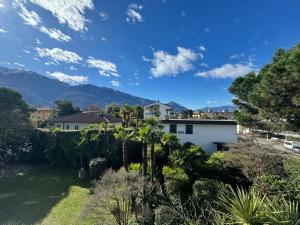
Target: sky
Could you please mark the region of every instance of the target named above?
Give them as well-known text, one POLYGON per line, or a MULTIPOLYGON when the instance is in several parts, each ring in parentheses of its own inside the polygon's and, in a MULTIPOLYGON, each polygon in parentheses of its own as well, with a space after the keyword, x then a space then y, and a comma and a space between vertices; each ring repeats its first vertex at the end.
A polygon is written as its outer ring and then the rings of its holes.
POLYGON ((278 48, 289 49, 299 42, 300 34, 300 1, 296 0, 141 0, 134 1, 118 0, 0 0, 0 66, 29 70, 74 85, 86 83, 113 88, 133 95, 163 102, 174 101, 187 107, 193 109, 209 106, 231 105, 233 96, 227 91, 235 77, 244 75, 252 71, 257 71, 272 60, 272 56, 278 48))

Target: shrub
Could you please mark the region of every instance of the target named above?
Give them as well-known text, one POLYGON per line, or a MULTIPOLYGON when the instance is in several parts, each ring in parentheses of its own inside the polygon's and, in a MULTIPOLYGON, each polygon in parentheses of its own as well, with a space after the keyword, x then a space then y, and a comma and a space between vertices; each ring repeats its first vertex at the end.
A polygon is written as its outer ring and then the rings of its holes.
POLYGON ((206 154, 200 146, 196 145, 191 145, 191 147, 187 149, 183 150, 178 150, 171 153, 169 158, 170 162, 173 167, 182 168, 189 177, 189 178, 193 180, 198 178, 199 177, 205 162, 207 158, 206 154))
POLYGON ((200 180, 196 180, 193 186, 193 196, 198 199, 199 199, 204 203, 212 202, 216 199, 217 199, 221 192, 226 188, 225 184, 219 181, 212 179, 206 179, 204 178, 200 180))
POLYGON ((224 163, 225 159, 225 153, 220 151, 216 151, 218 152, 214 152, 209 158, 206 163, 208 167, 212 168, 213 169, 219 170, 223 168, 224 163))
POLYGON ((179 225, 181 224, 179 220, 175 218, 177 218, 177 213, 173 207, 165 205, 162 205, 155 209, 155 225, 167 225, 165 224, 179 225))
POLYGON ((122 167, 119 171, 115 171, 111 169, 107 170, 103 175, 100 181, 98 181, 93 189, 94 194, 92 195, 84 208, 85 211, 83 213, 88 217, 89 215, 94 216, 96 215, 97 220, 95 224, 102 224, 105 220, 105 224, 124 224, 122 225, 137 224, 134 218, 137 214, 136 209, 140 209, 142 207, 134 207, 137 203, 136 198, 141 193, 142 180, 138 173, 132 172, 127 172, 122 167))
POLYGON ((104 158, 95 158, 91 160, 89 164, 89 174, 92 179, 98 179, 103 173, 106 170, 107 166, 107 160, 104 158))
POLYGON ((172 200, 179 198, 181 198, 186 197, 189 192, 190 188, 191 190, 191 185, 188 177, 184 170, 179 168, 172 168, 168 166, 164 166, 163 169, 163 174, 165 181, 165 186, 166 192, 169 198, 172 200))
POLYGON ((131 163, 129 166, 129 171, 135 171, 140 172, 142 169, 142 167, 140 163, 131 163))

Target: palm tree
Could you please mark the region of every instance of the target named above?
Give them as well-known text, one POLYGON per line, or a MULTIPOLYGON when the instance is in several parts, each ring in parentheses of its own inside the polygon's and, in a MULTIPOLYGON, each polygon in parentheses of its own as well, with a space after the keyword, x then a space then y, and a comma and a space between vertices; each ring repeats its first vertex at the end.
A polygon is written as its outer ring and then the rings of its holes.
POLYGON ((143 118, 143 114, 144 110, 142 106, 138 105, 132 107, 133 113, 134 118, 135 116, 136 122, 136 127, 139 127, 140 123, 143 118))
POLYGON ((177 136, 177 135, 170 133, 165 133, 162 138, 162 143, 163 145, 167 145, 169 148, 170 152, 171 152, 175 149, 173 148, 179 145, 179 140, 177 136))
POLYGON ((155 144, 160 142, 161 136, 162 138, 163 133, 162 131, 163 127, 159 125, 159 123, 158 119, 154 117, 150 117, 145 120, 146 127, 148 127, 148 130, 149 132, 147 137, 150 144, 150 148, 151 168, 151 179, 152 183, 154 179, 155 163, 155 151, 154 153, 155 144))
POLYGON ((142 144, 142 158, 143 172, 143 176, 146 177, 147 175, 147 147, 148 143, 149 128, 144 125, 138 129, 138 132, 136 136, 135 137, 136 140, 142 144))
POLYGON ((126 104, 125 106, 124 104, 120 110, 120 115, 123 121, 125 127, 128 127, 129 123, 130 123, 133 111, 131 107, 130 106, 126 104))
POLYGON ((118 126, 120 127, 116 127, 114 131, 114 137, 118 139, 122 142, 122 149, 123 163, 123 167, 124 167, 127 172, 128 170, 128 155, 127 146, 126 146, 129 139, 134 135, 135 131, 135 130, 130 133, 123 128, 124 127, 118 126))

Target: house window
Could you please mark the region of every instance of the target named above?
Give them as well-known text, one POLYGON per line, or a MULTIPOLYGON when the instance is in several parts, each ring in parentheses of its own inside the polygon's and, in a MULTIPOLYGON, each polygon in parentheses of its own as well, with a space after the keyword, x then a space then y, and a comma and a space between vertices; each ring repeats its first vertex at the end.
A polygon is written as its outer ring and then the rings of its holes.
POLYGON ((186 132, 184 133, 189 134, 193 134, 193 125, 186 125, 186 132))
POLYGON ((57 128, 60 128, 60 125, 58 123, 57 128))
POLYGON ((69 125, 66 125, 66 129, 69 130, 69 125))
POLYGON ((170 124, 170 133, 175 133, 176 135, 177 131, 177 125, 175 124, 170 124))
POLYGON ((75 130, 79 130, 79 129, 78 125, 75 125, 75 130))

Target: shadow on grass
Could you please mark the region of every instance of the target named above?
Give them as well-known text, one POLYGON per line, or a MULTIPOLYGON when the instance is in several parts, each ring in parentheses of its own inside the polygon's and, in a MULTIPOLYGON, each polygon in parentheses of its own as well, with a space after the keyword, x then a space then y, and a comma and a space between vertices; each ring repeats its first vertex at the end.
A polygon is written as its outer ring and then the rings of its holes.
POLYGON ((45 166, 34 166, 25 173, 16 177, 0 178, 0 224, 20 224, 29 225, 41 222, 56 204, 68 196, 69 192, 70 186, 88 187, 88 184, 78 179, 77 173, 75 170, 63 168, 53 168, 45 166))

